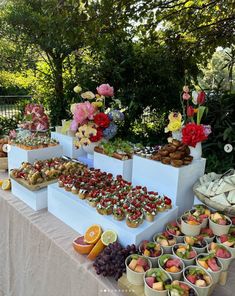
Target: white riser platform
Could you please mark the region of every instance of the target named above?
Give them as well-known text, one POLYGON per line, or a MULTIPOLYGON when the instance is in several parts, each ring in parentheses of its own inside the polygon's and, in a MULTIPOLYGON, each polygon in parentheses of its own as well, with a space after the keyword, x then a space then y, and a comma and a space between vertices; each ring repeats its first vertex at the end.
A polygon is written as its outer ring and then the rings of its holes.
POLYGON ((11 178, 12 190, 12 194, 21 200, 34 210, 37 211, 42 209, 47 208, 47 195, 48 195, 47 191, 47 187, 44 188, 37 191, 31 191, 26 188, 18 183, 12 179, 11 178))
POLYGON ((22 162, 28 162, 32 163, 37 160, 44 160, 49 159, 55 157, 61 157, 63 154, 63 150, 61 145, 56 145, 58 146, 54 146, 40 149, 29 150, 25 150, 21 148, 14 146, 10 146, 10 148, 8 154, 8 168, 10 173, 10 170, 15 168, 19 168, 22 162))
POLYGON ((131 244, 133 243, 138 245, 143 239, 152 239, 153 235, 163 230, 165 225, 169 222, 177 218, 178 208, 176 207, 166 212, 160 213, 156 216, 153 223, 145 221, 137 228, 130 228, 127 226, 125 221, 117 221, 111 216, 103 216, 98 213, 95 208, 90 207, 85 200, 81 200, 78 196, 66 191, 62 188, 59 188, 57 184, 48 185, 48 211, 81 234, 83 234, 87 228, 93 224, 100 224, 103 230, 111 229, 117 232, 119 241, 124 245, 131 244))
POLYGON ((132 176, 132 167, 133 161, 132 159, 126 160, 120 160, 100 153, 94 152, 94 168, 98 169, 102 169, 100 170, 105 172, 112 173, 115 178, 118 175, 122 175, 124 179, 130 182, 131 182, 132 176))
POLYGON ((51 134, 51 138, 56 139, 60 144, 63 148, 63 155, 65 155, 71 158, 75 158, 78 159, 78 157, 85 156, 87 156, 86 155, 85 151, 81 148, 80 149, 76 149, 74 142, 75 142, 75 138, 70 136, 55 132, 52 132, 51 134))
POLYGON ((179 214, 181 214, 185 211, 191 208, 194 202, 194 196, 192 188, 194 184, 204 173, 205 169, 206 159, 202 159, 193 161, 192 164, 178 168, 176 168, 170 165, 165 165, 160 162, 147 159, 135 155, 133 159, 132 182, 134 186, 139 185, 146 186, 150 190, 156 191, 169 197, 172 199, 173 203, 179 207, 179 214))

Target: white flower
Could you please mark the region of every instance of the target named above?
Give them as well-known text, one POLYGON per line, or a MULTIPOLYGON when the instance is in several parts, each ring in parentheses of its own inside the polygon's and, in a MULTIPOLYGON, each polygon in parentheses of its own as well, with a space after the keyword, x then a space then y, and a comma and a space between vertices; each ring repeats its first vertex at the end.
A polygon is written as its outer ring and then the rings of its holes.
POLYGON ((198 92, 194 91, 192 93, 192 101, 196 106, 197 102, 198 92))
POLYGON ((93 92, 89 91, 82 93, 81 96, 83 99, 89 99, 87 100, 94 99, 95 98, 95 94, 93 92))
POLYGON ((83 90, 82 89, 80 85, 76 85, 78 86, 75 86, 73 90, 74 90, 75 93, 79 93, 83 90))

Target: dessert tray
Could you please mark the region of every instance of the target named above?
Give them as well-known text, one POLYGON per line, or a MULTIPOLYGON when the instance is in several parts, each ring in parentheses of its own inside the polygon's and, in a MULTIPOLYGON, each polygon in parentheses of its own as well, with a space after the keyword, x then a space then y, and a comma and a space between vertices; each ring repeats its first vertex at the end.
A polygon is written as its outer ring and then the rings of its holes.
POLYGON ((198 199, 208 206, 232 216, 235 215, 235 169, 231 169, 222 175, 217 174, 212 172, 201 177, 198 182, 194 184, 193 190, 198 199))

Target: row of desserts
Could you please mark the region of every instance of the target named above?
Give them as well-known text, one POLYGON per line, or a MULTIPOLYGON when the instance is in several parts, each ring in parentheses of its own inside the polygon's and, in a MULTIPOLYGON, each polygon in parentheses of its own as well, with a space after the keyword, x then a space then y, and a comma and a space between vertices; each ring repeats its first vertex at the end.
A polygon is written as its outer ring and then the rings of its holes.
POLYGON ((126 219, 126 224, 130 227, 138 227, 145 219, 151 223, 158 212, 162 212, 172 207, 171 203, 171 199, 165 196, 161 197, 157 192, 147 191, 147 188, 139 186, 132 187, 131 183, 124 180, 119 176, 115 179, 112 175, 105 172, 102 172, 98 169, 90 170, 86 169, 73 176, 71 175, 61 175, 59 178, 59 186, 65 188, 65 190, 70 191, 75 194, 78 194, 79 198, 86 199, 90 206, 95 207, 101 215, 111 215, 112 213, 115 219, 120 221, 126 219))
POLYGON ((37 136, 31 135, 27 137, 18 137, 10 141, 10 145, 16 146, 26 150, 32 150, 37 149, 50 147, 58 145, 59 143, 57 140, 49 138, 50 137, 41 136, 37 136))

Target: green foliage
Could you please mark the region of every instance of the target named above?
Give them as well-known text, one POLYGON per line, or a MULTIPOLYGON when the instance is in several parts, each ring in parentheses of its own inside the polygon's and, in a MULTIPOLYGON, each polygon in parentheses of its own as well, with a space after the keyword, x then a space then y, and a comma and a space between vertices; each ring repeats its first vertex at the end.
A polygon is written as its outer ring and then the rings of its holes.
POLYGON ((6 135, 8 135, 10 131, 11 130, 15 129, 17 126, 18 121, 16 119, 12 118, 10 118, 0 117, 0 137, 6 135))
POLYGON ((235 95, 231 95, 220 93, 211 94, 207 102, 209 110, 207 117, 207 124, 210 124, 212 127, 212 133, 207 141, 203 145, 203 156, 207 158, 207 172, 214 171, 218 173, 222 173, 231 168, 235 166, 235 121, 235 95), (229 153, 225 152, 224 147, 227 144, 231 144, 233 147, 233 151, 229 153))

